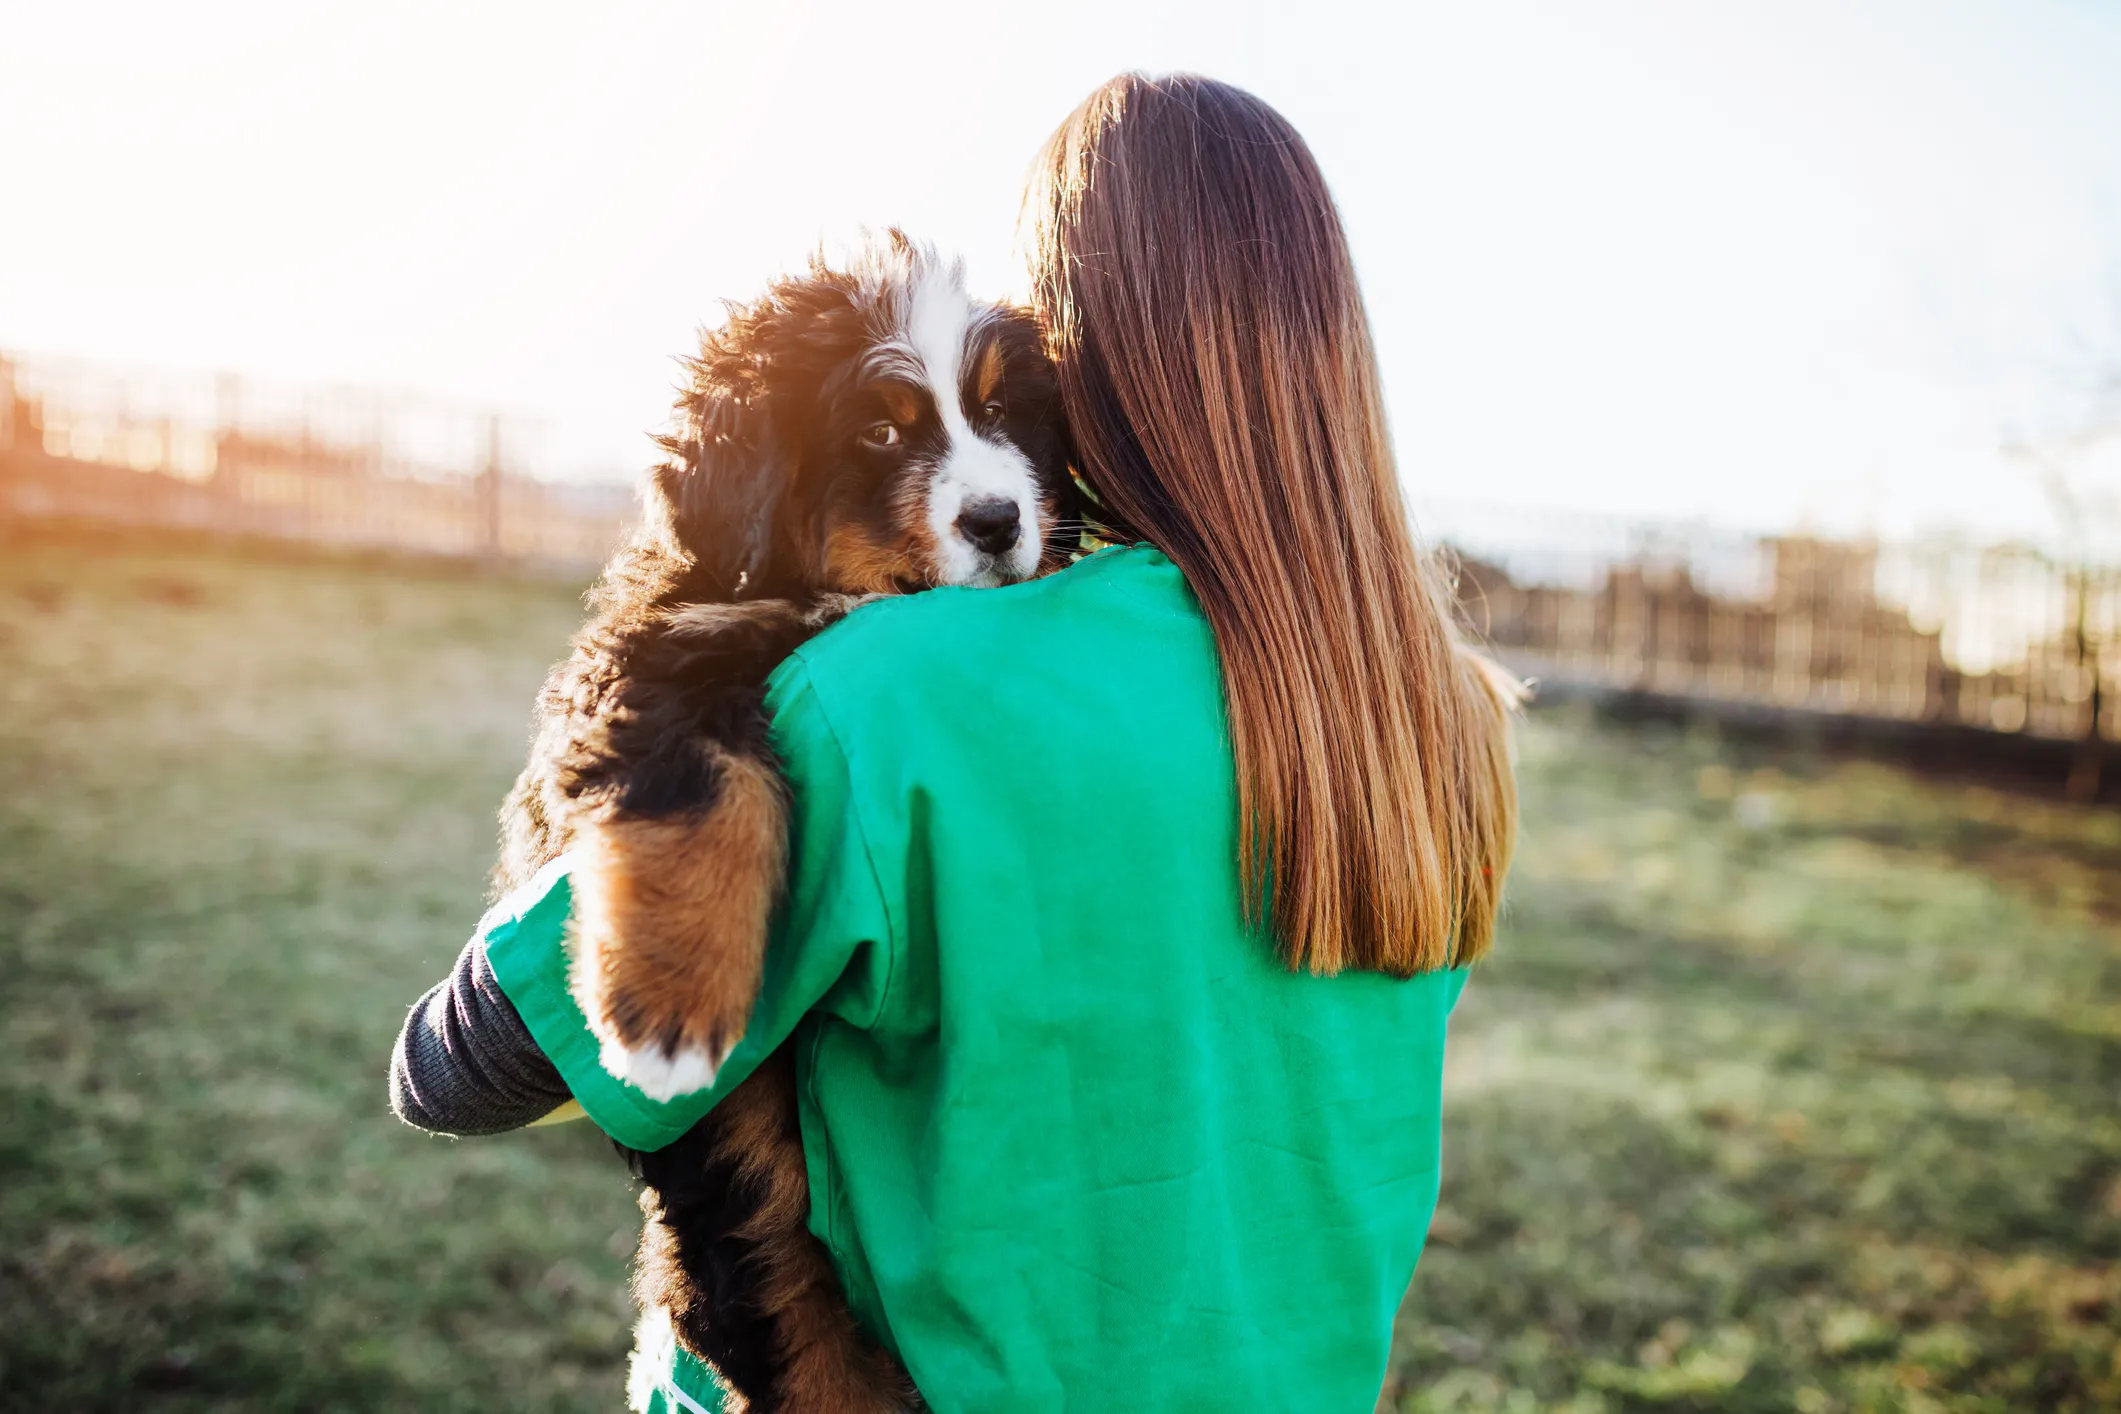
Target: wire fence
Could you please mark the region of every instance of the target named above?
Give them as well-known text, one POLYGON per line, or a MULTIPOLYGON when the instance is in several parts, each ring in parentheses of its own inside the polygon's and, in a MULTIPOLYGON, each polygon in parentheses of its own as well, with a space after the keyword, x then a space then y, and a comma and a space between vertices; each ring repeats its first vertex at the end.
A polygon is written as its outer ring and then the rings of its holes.
MULTIPOLYGON (((1553 683, 2085 742, 2121 742, 2121 563, 2066 558, 2034 546, 1739 536, 1699 526, 1655 525, 1468 505, 1429 505, 1420 517, 1424 532, 1456 554, 1459 594, 1475 627, 1519 670, 1553 683)), ((606 558, 636 510, 630 489, 612 481, 570 481, 532 425, 414 395, 294 386, 233 377, 124 373, 96 366, 0 357, 0 514, 198 528, 332 544, 543 563, 585 573, 606 558)))
POLYGON ((536 424, 413 394, 288 384, 231 375, 172 374, 0 356, 0 513, 189 528, 354 546, 592 568, 608 555, 634 511, 633 492, 622 483, 565 479, 583 468, 556 465, 536 424))
POLYGON ((1630 525, 1459 508, 1430 516, 1432 534, 1456 553, 1459 595, 1474 626, 1518 669, 1552 681, 1667 697, 1703 698, 2065 740, 2121 742, 2121 564, 2070 559, 2039 547, 1939 539, 1910 542, 1829 540, 1803 535, 1745 537, 1694 527, 1630 525))

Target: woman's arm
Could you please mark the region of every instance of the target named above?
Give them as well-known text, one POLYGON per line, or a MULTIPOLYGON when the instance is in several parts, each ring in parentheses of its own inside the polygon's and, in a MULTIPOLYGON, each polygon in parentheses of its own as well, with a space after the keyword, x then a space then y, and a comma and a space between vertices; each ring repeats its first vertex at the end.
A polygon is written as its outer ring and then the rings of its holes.
POLYGON ((427 994, 408 1018, 392 1060, 392 1108, 418 1127, 456 1134, 491 1134, 533 1123, 572 1099, 607 1135, 633 1150, 654 1151, 678 1139, 781 1044, 813 1008, 866 1027, 878 1009, 891 972, 891 922, 850 795, 848 768, 798 653, 773 674, 769 696, 774 745, 795 796, 787 901, 748 1027, 709 1087, 661 1103, 602 1067, 599 1044, 569 986, 572 858, 558 858, 489 909, 448 980, 427 994))
POLYGON ((431 989, 409 1013, 394 1050, 390 1072, 390 1100, 393 1111, 407 1123, 429 1131, 457 1135, 487 1135, 523 1127, 567 1104, 572 1097, 559 1072, 540 1047, 495 978, 482 930, 465 945, 449 977, 431 989))

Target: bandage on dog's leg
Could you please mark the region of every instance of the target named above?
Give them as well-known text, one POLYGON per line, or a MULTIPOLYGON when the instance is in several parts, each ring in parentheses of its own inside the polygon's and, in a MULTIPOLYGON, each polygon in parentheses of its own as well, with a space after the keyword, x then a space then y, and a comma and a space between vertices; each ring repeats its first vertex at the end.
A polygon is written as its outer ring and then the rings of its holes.
POLYGON ((574 992, 600 1044, 604 1068, 660 1101, 707 1087, 743 1033, 759 988, 768 926, 785 868, 788 810, 786 790, 771 764, 721 751, 713 800, 701 811, 648 820, 605 810, 576 832, 577 863, 573 872, 574 992))

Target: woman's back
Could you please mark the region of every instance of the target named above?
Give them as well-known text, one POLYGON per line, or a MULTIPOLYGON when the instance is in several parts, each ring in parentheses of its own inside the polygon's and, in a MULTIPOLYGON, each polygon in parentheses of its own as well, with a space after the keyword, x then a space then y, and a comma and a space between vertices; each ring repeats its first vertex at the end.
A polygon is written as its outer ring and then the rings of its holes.
MULTIPOLYGON (((1177 570, 1156 550, 1110 549, 1047 581, 996 591, 941 591, 868 607, 803 649, 775 678, 776 736, 797 789, 797 832, 781 965, 845 968, 798 1034, 814 1228, 832 1248, 858 1313, 900 1353, 937 1410, 1204 1409, 1296 1390, 1303 1408, 1369 1410, 1382 1380, 1393 1315, 1413 1269, 1436 1197, 1439 1092, 1445 1021, 1466 974, 1307 976, 1289 971, 1245 915, 1237 874, 1237 800, 1214 639, 1177 570)), ((794 978, 768 995, 818 995, 794 978)))
MULTIPOLYGON (((490 912, 464 958, 488 964, 512 1035, 525 1032, 585 1112, 629 1148, 663 1150, 792 1037, 812 1229, 829 1245, 855 1311, 898 1352, 936 1410, 1206 1410, 1262 1401, 1363 1414, 1379 1392, 1393 1320, 1434 1208, 1444 1027, 1470 964, 1490 947, 1516 828, 1507 725, 1518 687, 1461 640, 1407 523, 1352 257, 1318 165, 1288 122, 1250 94, 1197 77, 1123 75, 1097 90, 1055 133, 1034 174, 1032 287, 1098 534, 1157 544, 1105 551, 1048 580, 991 591, 943 590, 872 604, 804 646, 773 675, 767 706, 796 803, 787 902, 746 1032, 709 1090, 659 1105, 598 1067, 596 1043, 565 983, 570 861, 563 857, 490 912)), ((671 1349, 671 1321, 649 1309, 631 1386, 637 1409, 710 1409, 717 1400, 706 1366, 671 1349)), ((790 1161, 740 1173, 742 1200, 787 1220, 804 1194, 790 1161)))

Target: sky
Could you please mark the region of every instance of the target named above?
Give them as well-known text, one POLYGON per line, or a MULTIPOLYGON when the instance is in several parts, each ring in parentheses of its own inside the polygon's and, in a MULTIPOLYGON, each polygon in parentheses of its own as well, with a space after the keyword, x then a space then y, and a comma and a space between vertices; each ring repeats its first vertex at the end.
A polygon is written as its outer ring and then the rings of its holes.
POLYGON ((2076 0, 1868 0, 1864 3, 1334 3, 825 4, 98 5, 11 5, 0 23, 0 351, 413 389, 533 418, 552 463, 581 476, 627 477, 643 465, 697 326, 815 248, 893 222, 965 255, 975 289, 1000 295, 1022 288, 1012 236, 1024 171, 1044 137, 1094 85, 1122 69, 1194 69, 1247 86, 1282 109, 1313 144, 1347 220, 1378 341, 1402 475, 1417 505, 1461 503, 1563 527, 1576 515, 1696 519, 1739 528, 2048 535, 2062 519, 2036 468, 2054 464, 2081 487, 2121 487, 2121 448, 2053 451, 2093 413, 2085 389, 2104 371, 2121 383, 2121 4, 2076 0))

